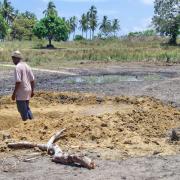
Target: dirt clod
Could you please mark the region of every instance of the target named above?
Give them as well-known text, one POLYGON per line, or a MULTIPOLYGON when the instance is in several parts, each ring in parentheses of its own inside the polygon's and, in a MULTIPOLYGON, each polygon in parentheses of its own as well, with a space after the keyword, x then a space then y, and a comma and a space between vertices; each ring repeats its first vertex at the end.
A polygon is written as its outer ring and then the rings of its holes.
POLYGON ((35 119, 32 121, 23 122, 21 121, 14 102, 9 101, 9 97, 1 97, 3 100, 0 105, 1 110, 0 121, 0 129, 5 130, 11 135, 11 138, 17 141, 24 140, 34 142, 46 142, 52 134, 60 129, 65 128, 67 129, 59 144, 65 150, 71 149, 71 147, 77 147, 76 149, 92 150, 96 149, 102 158, 115 159, 125 157, 141 156, 154 154, 154 151, 161 152, 161 155, 172 155, 179 152, 178 145, 166 142, 166 136, 168 129, 174 129, 180 126, 180 111, 155 99, 147 97, 105 97, 99 100, 99 98, 92 94, 66 93, 38 92, 31 102, 31 106, 35 119), (117 157, 116 153, 106 153, 110 150, 114 152, 120 152, 117 157))

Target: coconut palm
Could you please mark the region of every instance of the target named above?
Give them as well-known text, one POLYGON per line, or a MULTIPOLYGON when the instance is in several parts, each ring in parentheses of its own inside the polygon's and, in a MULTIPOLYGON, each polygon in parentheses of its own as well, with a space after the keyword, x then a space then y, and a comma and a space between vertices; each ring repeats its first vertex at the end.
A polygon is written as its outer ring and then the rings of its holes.
POLYGON ((98 25, 98 21, 97 18, 98 20, 97 13, 97 8, 95 6, 91 6, 91 7, 89 11, 89 22, 90 32, 92 32, 92 36, 91 34, 90 39, 93 39, 94 37, 94 33, 98 25))
POLYGON ((47 7, 47 9, 43 11, 43 14, 45 14, 45 16, 53 15, 57 16, 58 13, 57 12, 56 7, 53 1, 49 1, 47 7))
POLYGON ((91 39, 91 34, 90 21, 90 12, 88 11, 86 15, 87 23, 87 29, 86 34, 86 38, 87 40, 87 35, 89 29, 90 31, 90 37, 91 39))
POLYGON ((37 19, 35 14, 29 11, 25 11, 24 13, 21 13, 22 16, 29 19, 37 19))
POLYGON ((8 27, 6 22, 4 18, 3 18, 1 14, 0 15, 0 39, 1 41, 4 40, 5 36, 6 36, 8 31, 8 27))
POLYGON ((14 19, 14 8, 12 6, 10 1, 6 0, 4 0, 2 4, 1 5, 1 13, 3 17, 7 23, 8 24, 10 24, 14 19))
POLYGON ((74 16, 70 18, 70 30, 72 34, 73 32, 73 40, 75 38, 75 34, 77 26, 77 23, 78 21, 76 16, 74 16))
POLYGON ((120 29, 120 23, 118 19, 114 19, 112 23, 112 30, 114 34, 114 38, 116 35, 116 34, 120 29))
POLYGON ((0 13, 2 16, 2 2, 0 0, 0 13))
POLYGON ((84 15, 83 13, 79 22, 80 24, 80 28, 82 31, 82 37, 84 34, 85 31, 86 33, 86 40, 87 38, 87 34, 88 26, 88 22, 86 14, 84 12, 84 15))
POLYGON ((65 19, 65 21, 68 28, 68 38, 69 40, 72 30, 71 32, 71 28, 70 19, 66 19, 68 20, 65 19))
POLYGON ((101 24, 99 29, 100 29, 103 34, 103 35, 107 37, 112 31, 111 23, 110 19, 109 21, 107 16, 105 16, 104 15, 103 20, 101 24))

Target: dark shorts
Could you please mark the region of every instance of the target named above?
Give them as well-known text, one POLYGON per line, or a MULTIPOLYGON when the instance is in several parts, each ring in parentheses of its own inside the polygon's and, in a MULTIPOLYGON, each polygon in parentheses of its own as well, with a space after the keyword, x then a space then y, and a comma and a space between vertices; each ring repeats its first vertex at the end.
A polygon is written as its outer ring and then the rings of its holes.
POLYGON ((16 101, 17 105, 18 112, 19 112, 21 116, 23 121, 25 121, 29 119, 33 119, 33 116, 29 106, 29 101, 16 101))

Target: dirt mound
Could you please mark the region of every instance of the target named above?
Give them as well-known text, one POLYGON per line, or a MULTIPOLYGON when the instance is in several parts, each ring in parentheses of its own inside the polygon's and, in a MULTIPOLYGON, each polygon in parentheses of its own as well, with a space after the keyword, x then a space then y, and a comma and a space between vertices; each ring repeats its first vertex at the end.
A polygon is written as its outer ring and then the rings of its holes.
POLYGON ((36 142, 46 142, 53 133, 63 128, 67 128, 67 130, 60 142, 60 146, 67 150, 74 148, 82 150, 83 149, 97 151, 106 158, 117 158, 129 156, 138 156, 154 154, 169 155, 179 153, 179 146, 175 144, 168 144, 165 139, 168 130, 175 127, 180 127, 180 111, 159 101, 152 98, 144 97, 96 97, 95 95, 87 94, 65 93, 50 93, 40 92, 31 101, 32 110, 36 118, 32 121, 24 122, 20 120, 14 103, 9 100, 9 97, 0 97, 0 103, 1 112, 0 117, 0 130, 5 130, 9 132, 12 138, 18 141, 21 140, 26 140, 36 142))

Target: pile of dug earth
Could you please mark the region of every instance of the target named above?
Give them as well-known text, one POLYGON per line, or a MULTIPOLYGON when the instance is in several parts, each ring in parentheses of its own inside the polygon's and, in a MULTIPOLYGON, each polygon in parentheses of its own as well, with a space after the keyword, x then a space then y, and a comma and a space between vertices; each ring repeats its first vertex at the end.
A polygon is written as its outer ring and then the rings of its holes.
POLYGON ((33 121, 22 122, 17 111, 15 103, 10 100, 10 97, 0 97, 0 147, 1 153, 10 153, 11 150, 7 148, 6 141, 16 142, 23 141, 46 143, 53 134, 61 129, 66 128, 66 131, 58 143, 62 149, 68 151, 68 150, 96 152, 103 158, 108 159, 113 159, 151 155, 155 154, 166 155, 172 155, 180 153, 180 147, 178 143, 169 143, 167 140, 167 131, 173 128, 180 127, 180 110, 164 104, 160 101, 152 98, 146 97, 98 97, 92 94, 64 93, 38 92, 31 102, 31 106, 35 117, 33 121))

